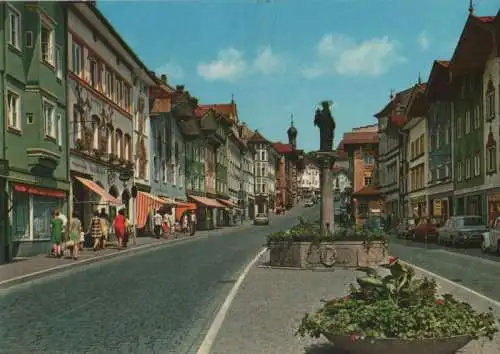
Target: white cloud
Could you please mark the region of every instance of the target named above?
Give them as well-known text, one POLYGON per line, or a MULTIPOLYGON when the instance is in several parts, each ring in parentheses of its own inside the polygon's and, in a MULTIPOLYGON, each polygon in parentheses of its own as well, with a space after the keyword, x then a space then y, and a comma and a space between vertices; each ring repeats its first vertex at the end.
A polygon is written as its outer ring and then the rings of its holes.
POLYGON ((227 81, 233 81, 247 74, 248 68, 248 64, 244 57, 244 53, 233 48, 223 50, 219 51, 216 59, 208 63, 199 63, 197 69, 198 74, 207 80, 212 81, 216 80, 227 81))
POLYGON ((430 41, 427 35, 426 31, 422 31, 418 36, 417 38, 417 42, 423 50, 427 50, 429 48, 430 42, 430 41))
POLYGON ((278 72, 284 69, 284 64, 281 57, 273 52, 271 46, 267 46, 260 49, 253 63, 254 68, 258 71, 266 75, 278 72))
POLYGON ((397 52, 398 42, 394 40, 390 40, 388 36, 374 38, 357 43, 353 38, 340 34, 326 34, 317 44, 316 49, 318 60, 312 65, 302 70, 302 75, 307 78, 311 79, 322 75, 331 74, 336 74, 350 76, 379 76, 386 72, 394 65, 406 60, 397 52))
POLYGON ((270 46, 264 46, 259 49, 254 59, 250 60, 246 59, 243 52, 233 48, 225 49, 218 52, 217 59, 207 62, 202 62, 198 64, 197 69, 198 74, 208 81, 235 81, 247 75, 258 73, 268 75, 282 71, 284 68, 284 63, 283 58, 275 53, 270 46))
POLYGON ((158 75, 165 74, 169 77, 179 79, 183 77, 184 77, 184 71, 182 67, 173 61, 171 60, 155 70, 155 71, 158 75))

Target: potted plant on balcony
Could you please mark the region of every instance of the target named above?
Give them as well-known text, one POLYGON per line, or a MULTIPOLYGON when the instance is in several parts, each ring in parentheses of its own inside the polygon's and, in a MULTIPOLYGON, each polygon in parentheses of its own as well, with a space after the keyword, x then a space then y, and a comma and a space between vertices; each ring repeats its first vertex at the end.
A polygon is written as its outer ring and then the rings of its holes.
POLYGON ((275 267, 288 267, 307 268, 330 267, 337 265, 353 267, 379 265, 385 263, 387 256, 387 247, 386 234, 381 231, 374 232, 366 229, 358 230, 351 228, 337 228, 334 233, 322 233, 319 221, 311 222, 299 217, 299 223, 288 230, 272 233, 267 236, 267 244, 269 251, 269 265, 275 267))
POLYGON ((371 267, 359 268, 367 275, 357 279, 358 286, 351 285, 348 295, 343 298, 323 301, 323 306, 313 314, 305 314, 296 334, 303 336, 307 334, 315 338, 323 335, 338 348, 354 354, 373 353, 381 353, 446 354, 453 353, 463 347, 471 340, 483 337, 491 339, 498 330, 496 320, 491 312, 481 313, 474 310, 468 303, 458 301, 451 294, 437 295, 435 280, 416 278, 414 268, 400 264, 394 257, 386 267, 390 273, 384 276, 371 267))

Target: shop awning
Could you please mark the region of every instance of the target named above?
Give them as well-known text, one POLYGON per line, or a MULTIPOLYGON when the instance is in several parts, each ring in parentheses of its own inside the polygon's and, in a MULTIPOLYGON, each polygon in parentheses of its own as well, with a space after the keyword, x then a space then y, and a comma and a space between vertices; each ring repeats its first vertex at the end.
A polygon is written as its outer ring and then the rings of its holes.
POLYGON ((219 202, 230 208, 237 208, 239 207, 230 200, 221 199, 217 199, 219 202))
POLYGON ((104 203, 109 203, 109 204, 117 206, 122 205, 121 201, 117 198, 116 198, 107 192, 100 186, 95 182, 91 180, 76 176, 77 181, 78 180, 86 187, 90 190, 102 197, 104 203))
POLYGON ((176 220, 180 221, 181 218, 185 211, 186 212, 188 210, 195 210, 197 209, 197 205, 194 203, 185 202, 181 201, 176 201, 177 204, 175 208, 175 214, 176 220))
POLYGON ((138 191, 136 201, 136 228, 143 228, 146 224, 149 213, 155 210, 159 209, 167 203, 164 199, 158 197, 148 193, 142 191, 138 191))
POLYGON ((189 195, 189 198, 193 199, 196 203, 200 204, 206 207, 213 208, 225 208, 225 206, 220 203, 215 199, 197 196, 189 195))

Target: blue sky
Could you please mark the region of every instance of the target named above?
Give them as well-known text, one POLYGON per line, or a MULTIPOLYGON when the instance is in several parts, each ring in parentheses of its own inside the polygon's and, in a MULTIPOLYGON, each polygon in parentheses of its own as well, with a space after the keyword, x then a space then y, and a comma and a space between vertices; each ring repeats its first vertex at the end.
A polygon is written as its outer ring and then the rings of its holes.
MULTIPOLYGON (((326 99, 335 101, 334 114, 337 124, 335 142, 339 141, 343 133, 357 126, 375 123, 373 115, 387 103, 391 89, 401 90, 415 83, 420 73, 425 82, 434 59, 450 59, 468 14, 468 0, 307 0, 266 0, 231 1, 207 0, 189 1, 132 2, 98 1, 98 6, 147 66, 158 74, 167 73, 171 85, 182 84, 204 103, 228 103, 233 93, 238 106, 240 119, 264 134, 268 139, 286 141, 286 133, 292 112, 298 132, 298 147, 308 150, 319 149, 319 130, 312 124, 315 107, 319 101, 326 99)), ((495 15, 499 9, 498 0, 475 0, 476 15, 495 15)))

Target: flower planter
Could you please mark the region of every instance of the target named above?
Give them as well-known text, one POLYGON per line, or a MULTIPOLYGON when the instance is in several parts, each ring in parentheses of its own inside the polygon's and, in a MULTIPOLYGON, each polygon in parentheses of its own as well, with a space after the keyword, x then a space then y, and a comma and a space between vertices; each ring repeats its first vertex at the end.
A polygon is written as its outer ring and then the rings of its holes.
POLYGON ((357 340, 351 336, 343 335, 345 336, 323 333, 324 336, 338 348, 352 354, 367 354, 390 353, 425 354, 450 354, 454 353, 468 344, 472 339, 468 336, 461 336, 446 338, 434 338, 414 340, 412 339, 402 339, 396 338, 369 340, 357 340))
POLYGON ((343 241, 325 242, 317 244, 312 242, 290 242, 285 241, 269 243, 269 252, 270 256, 269 265, 276 267, 313 268, 326 268, 335 266, 352 267, 377 266, 386 263, 388 255, 387 246, 384 241, 372 241, 368 243, 361 241, 343 241))

